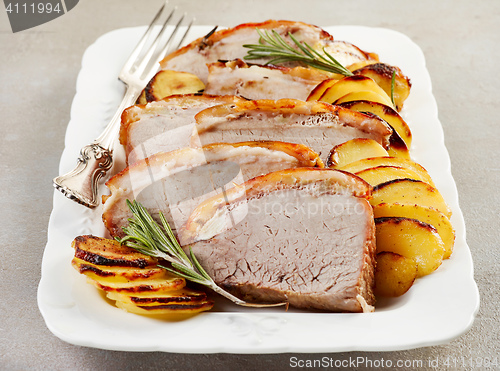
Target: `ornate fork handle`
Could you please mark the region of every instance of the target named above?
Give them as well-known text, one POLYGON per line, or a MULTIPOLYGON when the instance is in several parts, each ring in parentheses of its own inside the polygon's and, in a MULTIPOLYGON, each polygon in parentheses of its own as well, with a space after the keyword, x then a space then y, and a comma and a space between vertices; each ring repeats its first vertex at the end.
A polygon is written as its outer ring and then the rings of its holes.
POLYGON ((53 179, 53 185, 67 197, 88 207, 93 208, 99 204, 98 199, 98 182, 111 168, 113 164, 113 147, 114 141, 117 136, 120 123, 121 114, 123 110, 135 102, 141 91, 134 88, 128 87, 125 95, 119 107, 111 120, 103 132, 95 141, 81 149, 77 166, 71 171, 66 174, 57 177, 53 179))

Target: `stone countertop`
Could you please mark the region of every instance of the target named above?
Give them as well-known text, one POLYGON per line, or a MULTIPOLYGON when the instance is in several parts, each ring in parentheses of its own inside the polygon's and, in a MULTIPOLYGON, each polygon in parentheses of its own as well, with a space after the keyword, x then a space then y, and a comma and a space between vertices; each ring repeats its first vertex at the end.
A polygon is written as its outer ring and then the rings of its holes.
POLYGON ((500 199, 496 191, 500 182, 500 126, 495 118, 500 82, 495 66, 500 57, 500 26, 498 22, 500 2, 492 0, 474 2, 462 0, 430 1, 319 1, 247 1, 197 0, 170 1, 197 18, 197 24, 215 24, 231 26, 246 22, 270 19, 292 19, 319 25, 360 25, 390 28, 405 34, 418 44, 425 54, 442 125, 467 229, 467 239, 474 261, 475 277, 481 296, 481 308, 470 331, 447 344, 404 351, 378 353, 364 352, 321 354, 288 354, 254 355, 219 354, 203 355, 115 352, 70 345, 57 338, 47 329, 37 306, 36 296, 43 250, 47 240, 47 228, 53 197, 52 178, 58 174, 58 164, 64 145, 64 137, 83 53, 100 35, 117 28, 147 24, 161 1, 109 0, 83 0, 67 14, 41 26, 13 34, 5 12, 0 12, 0 123, 3 142, 0 146, 0 192, 2 196, 0 264, 0 370, 180 369, 286 369, 291 366, 290 356, 302 360, 316 360, 325 356, 339 361, 361 357, 371 360, 423 360, 423 369, 434 369, 428 360, 440 360, 440 368, 445 369, 444 360, 464 362, 469 366, 486 359, 500 361, 499 316, 499 272, 500 220, 497 209, 500 199))

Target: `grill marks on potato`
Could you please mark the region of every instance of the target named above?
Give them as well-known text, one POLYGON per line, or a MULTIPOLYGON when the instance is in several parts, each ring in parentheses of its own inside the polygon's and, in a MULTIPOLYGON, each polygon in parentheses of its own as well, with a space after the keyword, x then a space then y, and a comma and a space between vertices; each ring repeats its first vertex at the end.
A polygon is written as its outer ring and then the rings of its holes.
POLYGON ((104 266, 112 266, 131 267, 144 268, 156 265, 157 261, 150 257, 139 253, 135 250, 124 246, 120 246, 117 242, 112 240, 102 241, 102 239, 89 235, 76 237, 72 244, 75 249, 75 257, 92 264, 104 266))
POLYGON ((370 202, 373 206, 382 203, 417 204, 422 206, 433 207, 444 213, 450 219, 452 212, 437 189, 422 181, 411 179, 394 179, 378 185, 374 187, 370 202))
MULTIPOLYGON (((441 195, 435 187, 432 179, 424 167, 398 153, 398 157, 393 155, 394 149, 390 147, 387 153, 372 157, 374 152, 380 151, 379 147, 365 140, 355 139, 333 148, 327 166, 354 173, 362 178, 374 187, 370 201, 375 216, 377 239, 377 267, 375 275, 375 291, 377 295, 392 297, 399 296, 407 292, 417 277, 423 276, 431 273, 441 265, 443 259, 449 258, 452 254, 455 237, 455 233, 450 221, 451 211, 441 195)), ((385 107, 372 102, 360 102, 345 103, 345 107, 354 107, 359 110, 370 108, 383 116, 387 114, 385 107)), ((411 140, 411 134, 405 128, 406 123, 397 128, 407 135, 407 140, 411 140)), ((390 120, 398 116, 390 115, 385 117, 390 120)))
POLYGON ((377 249, 377 253, 386 251, 391 252, 414 259, 417 263, 417 276, 420 277, 431 273, 437 269, 441 264, 445 253, 445 247, 436 229, 430 224, 414 219, 399 217, 383 217, 381 218, 375 218, 377 249))
POLYGON ((156 259, 142 254, 131 248, 121 245, 116 241, 87 235, 76 237, 72 244, 75 249, 75 256, 72 261, 72 266, 80 273, 86 276, 91 284, 105 292, 108 298, 116 302, 116 306, 133 313, 142 314, 157 314, 170 316, 180 314, 192 314, 211 309, 214 303, 207 297, 206 293, 188 288, 184 279, 157 266, 160 262, 156 259))

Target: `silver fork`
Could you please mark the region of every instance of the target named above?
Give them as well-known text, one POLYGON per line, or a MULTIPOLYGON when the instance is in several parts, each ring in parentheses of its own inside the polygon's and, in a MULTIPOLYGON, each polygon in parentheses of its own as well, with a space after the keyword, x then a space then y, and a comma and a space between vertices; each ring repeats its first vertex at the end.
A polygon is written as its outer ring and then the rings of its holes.
POLYGON ((124 109, 134 104, 145 86, 157 71, 159 61, 164 58, 168 51, 177 49, 183 42, 192 25, 193 21, 191 21, 174 49, 170 47, 186 15, 181 16, 170 35, 166 35, 167 27, 174 15, 176 8, 173 9, 164 22, 162 27, 152 42, 149 41, 154 35, 156 24, 164 12, 167 3, 166 1, 153 19, 147 30, 124 65, 119 75, 119 79, 126 84, 127 90, 115 114, 100 136, 90 144, 81 149, 76 168, 66 174, 53 178, 53 185, 67 197, 92 209, 98 205, 98 182, 113 165, 113 144, 118 134, 120 123, 121 114, 124 109), (166 43, 161 42, 167 37, 166 43))

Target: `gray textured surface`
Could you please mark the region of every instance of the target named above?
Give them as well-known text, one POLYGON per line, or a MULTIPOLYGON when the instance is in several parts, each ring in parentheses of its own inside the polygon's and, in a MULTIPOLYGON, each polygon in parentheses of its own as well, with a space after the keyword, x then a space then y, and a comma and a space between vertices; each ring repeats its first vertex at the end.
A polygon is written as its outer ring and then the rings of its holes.
MULTIPOLYGON (((80 2, 71 12, 47 24, 13 35, 5 12, 0 12, 0 122, 2 142, 0 146, 0 191, 2 202, 0 252, 0 370, 49 369, 53 370, 134 369, 287 369, 291 355, 198 355, 112 352, 69 345, 54 337, 45 326, 36 304, 36 291, 40 275, 40 267, 53 195, 51 180, 57 173, 77 77, 83 52, 100 35, 116 28, 146 24, 161 1, 87 0, 80 2)), ((499 357, 499 248, 498 185, 500 181, 500 128, 496 117, 500 78, 495 66, 500 57, 500 2, 494 0, 473 2, 464 0, 456 1, 330 1, 196 1, 171 1, 197 17, 197 23, 229 25, 272 18, 300 20, 320 25, 352 24, 392 28, 407 35, 421 47, 425 54, 442 123, 468 232, 468 239, 475 265, 475 276, 481 296, 481 309, 471 330, 449 344, 401 352, 328 354, 334 359, 348 360, 359 356, 374 360, 422 360, 429 370, 428 360, 437 358, 470 362, 481 359, 499 357)), ((298 355, 302 359, 319 359, 326 354, 298 355)))

